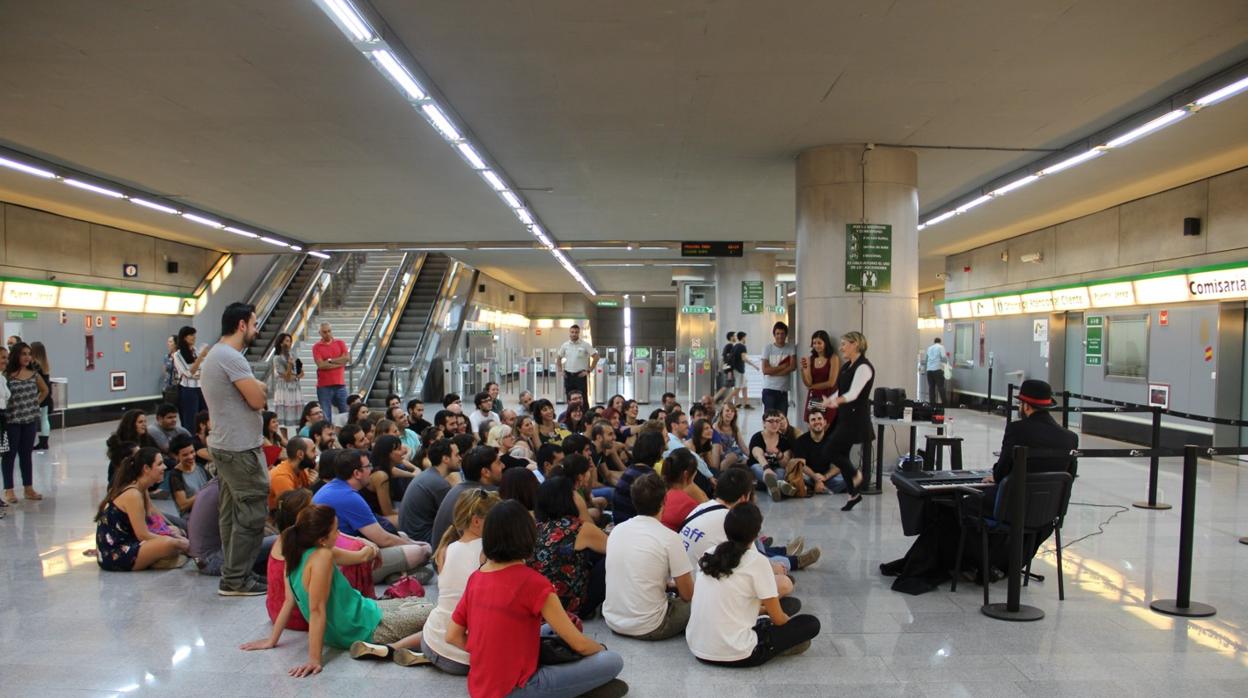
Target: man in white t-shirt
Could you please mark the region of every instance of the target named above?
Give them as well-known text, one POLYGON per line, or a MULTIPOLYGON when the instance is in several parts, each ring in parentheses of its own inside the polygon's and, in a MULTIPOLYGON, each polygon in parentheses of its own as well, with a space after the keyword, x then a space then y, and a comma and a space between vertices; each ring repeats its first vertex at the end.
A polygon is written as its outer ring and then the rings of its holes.
POLYGON ((762 360, 763 385, 762 400, 764 410, 774 409, 786 415, 789 407, 789 397, 790 375, 796 369, 795 347, 787 342, 788 326, 783 322, 776 322, 772 329, 773 342, 764 349, 762 360))
MULTIPOLYGON (((700 558, 727 539, 724 529, 724 520, 730 508, 753 500, 755 483, 751 474, 743 468, 729 468, 723 472, 717 483, 715 495, 719 498, 702 503, 693 509, 682 524, 679 532, 691 564, 696 571, 700 558)), ((803 541, 798 539, 788 546, 794 550, 793 557, 788 557, 788 550, 770 549, 758 551, 768 555, 780 596, 791 595, 795 583, 787 573, 790 569, 799 569, 818 560, 821 552, 817 547, 805 550, 803 541)))
POLYGON ((492 421, 496 424, 500 422, 500 418, 498 414, 491 410, 494 400, 488 393, 483 391, 476 394, 474 398, 475 409, 468 417, 473 434, 478 433, 482 424, 487 421, 492 421))
POLYGON ((572 325, 569 329, 569 340, 564 342, 555 353, 558 358, 558 370, 564 377, 565 395, 579 389, 582 395, 587 394, 587 376, 595 367, 599 357, 595 349, 587 342, 580 339, 581 328, 577 325, 572 325))
POLYGON ((633 482, 629 492, 638 515, 615 527, 608 539, 606 562, 606 596, 603 606, 603 615, 609 628, 618 634, 644 640, 662 640, 682 634, 690 618, 690 602, 694 593, 692 569, 681 538, 659 521, 667 487, 659 475, 650 472, 633 482), (668 581, 674 579, 677 596, 667 593, 668 581))

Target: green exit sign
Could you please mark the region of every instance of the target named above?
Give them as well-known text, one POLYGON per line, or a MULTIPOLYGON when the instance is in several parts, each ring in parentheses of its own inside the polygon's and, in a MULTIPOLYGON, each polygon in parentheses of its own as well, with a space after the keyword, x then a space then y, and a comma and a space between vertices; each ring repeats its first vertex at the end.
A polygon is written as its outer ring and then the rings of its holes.
POLYGON ((708 306, 682 306, 681 313, 686 314, 712 314, 712 308, 708 306))
POLYGON ((621 305, 619 301, 611 300, 600 300, 596 302, 597 307, 613 308, 617 308, 621 305))

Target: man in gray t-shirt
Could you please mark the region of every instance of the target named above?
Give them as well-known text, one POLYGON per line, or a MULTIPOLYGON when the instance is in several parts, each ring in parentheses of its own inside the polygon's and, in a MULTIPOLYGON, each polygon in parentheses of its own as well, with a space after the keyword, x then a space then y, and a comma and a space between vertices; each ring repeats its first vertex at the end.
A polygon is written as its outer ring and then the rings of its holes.
POLYGON ((773 409, 787 415, 789 403, 789 394, 790 375, 796 368, 795 348, 787 343, 788 326, 783 322, 775 322, 772 332, 774 342, 764 348, 762 366, 763 380, 762 401, 764 409, 773 409))
POLYGON ((201 387, 213 422, 207 443, 220 479, 219 525, 224 557, 218 593, 224 596, 249 596, 266 594, 265 582, 252 573, 251 568, 263 540, 269 485, 268 474, 261 449, 262 410, 268 397, 265 383, 256 379, 243 353, 257 335, 254 307, 243 303, 233 303, 225 309, 222 319, 222 338, 209 351, 201 366, 201 387))
POLYGON ((412 540, 426 542, 436 549, 439 541, 433 539, 434 522, 442 501, 453 487, 447 480, 448 473, 458 471, 460 466, 458 447, 449 440, 443 439, 430 445, 427 452, 432 466, 416 477, 408 486, 399 507, 398 530, 405 532, 412 540))

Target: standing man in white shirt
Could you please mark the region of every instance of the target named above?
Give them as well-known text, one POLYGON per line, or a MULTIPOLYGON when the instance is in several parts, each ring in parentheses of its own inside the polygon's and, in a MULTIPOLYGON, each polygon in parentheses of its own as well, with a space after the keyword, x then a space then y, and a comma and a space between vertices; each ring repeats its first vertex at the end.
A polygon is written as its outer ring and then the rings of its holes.
POLYGON ((574 324, 569 329, 569 340, 564 342, 557 351, 558 367, 564 378, 565 395, 575 390, 579 390, 583 396, 587 393, 587 376, 595 367, 599 357, 595 349, 587 342, 580 339, 581 328, 574 324))
POLYGON ((932 345, 926 350, 925 359, 926 375, 929 393, 929 402, 934 406, 938 401, 942 405, 946 404, 945 391, 944 365, 946 356, 941 337, 936 337, 932 345))
POLYGON ((796 369, 795 348, 787 342, 788 326, 783 322, 778 321, 772 326, 773 343, 766 346, 762 359, 763 386, 762 393, 762 402, 764 410, 775 409, 786 416, 789 405, 789 376, 796 369))

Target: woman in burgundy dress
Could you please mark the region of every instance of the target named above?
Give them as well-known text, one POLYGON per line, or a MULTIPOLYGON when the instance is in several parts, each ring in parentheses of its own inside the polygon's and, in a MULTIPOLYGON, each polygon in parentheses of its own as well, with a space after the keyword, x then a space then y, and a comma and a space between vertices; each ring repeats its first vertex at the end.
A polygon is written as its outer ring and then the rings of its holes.
POLYGON ((823 409, 822 404, 825 399, 835 393, 839 370, 839 361, 827 332, 823 330, 818 330, 813 333, 811 341, 811 358, 802 357, 800 366, 802 380, 808 391, 803 421, 807 422, 814 404, 814 409, 823 411, 829 425, 833 424, 836 413, 836 408, 823 409))

